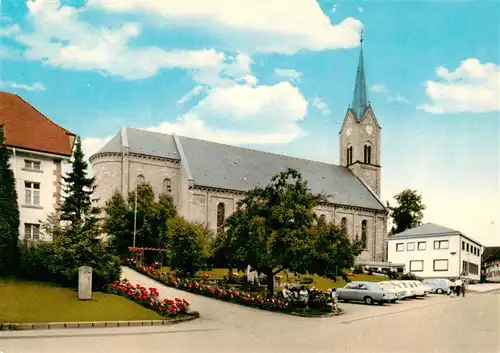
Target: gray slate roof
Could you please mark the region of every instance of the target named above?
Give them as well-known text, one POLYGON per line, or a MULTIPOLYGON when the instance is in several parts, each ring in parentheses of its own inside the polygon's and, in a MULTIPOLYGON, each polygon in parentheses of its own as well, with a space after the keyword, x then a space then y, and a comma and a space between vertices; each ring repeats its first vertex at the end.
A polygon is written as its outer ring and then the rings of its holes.
POLYGON ((434 223, 429 222, 420 226, 406 230, 400 233, 394 234, 393 237, 402 237, 423 236, 438 236, 456 234, 460 234, 460 232, 456 230, 445 227, 434 223))
MULTIPOLYGON (((297 169, 302 175, 313 193, 324 193, 329 196, 329 202, 337 204, 379 210, 385 210, 385 208, 364 184, 346 167, 255 150, 186 137, 179 136, 195 185, 209 187, 240 191, 246 191, 257 186, 266 186, 274 175, 289 168, 297 169)), ((126 128, 129 146, 131 152, 178 159, 179 155, 173 135, 162 134, 135 129, 126 128)), ((116 136, 97 153, 108 152, 121 152, 121 146, 116 146, 116 136)))

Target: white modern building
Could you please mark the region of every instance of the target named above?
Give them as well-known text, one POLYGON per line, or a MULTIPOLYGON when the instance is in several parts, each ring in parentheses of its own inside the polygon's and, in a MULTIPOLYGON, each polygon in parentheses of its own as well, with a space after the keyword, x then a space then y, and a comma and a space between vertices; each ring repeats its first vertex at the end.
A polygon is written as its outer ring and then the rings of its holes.
POLYGON ((61 199, 61 183, 63 164, 69 162, 71 157, 75 138, 74 134, 57 125, 17 95, 4 92, 0 92, 0 124, 4 132, 4 144, 10 151, 10 165, 14 174, 20 212, 20 237, 29 241, 50 240, 42 231, 42 223, 46 221, 47 216, 58 211, 61 199))
POLYGON ((432 223, 427 223, 422 225, 388 237, 388 262, 404 264, 404 273, 410 272, 421 278, 456 278, 461 277, 473 282, 480 281, 482 245, 471 238, 456 230, 451 229, 432 223))

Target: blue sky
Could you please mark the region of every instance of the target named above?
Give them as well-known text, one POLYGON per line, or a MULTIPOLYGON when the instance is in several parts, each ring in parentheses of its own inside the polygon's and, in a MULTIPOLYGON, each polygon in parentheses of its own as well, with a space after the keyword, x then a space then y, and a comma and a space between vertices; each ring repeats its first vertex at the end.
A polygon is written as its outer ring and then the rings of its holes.
POLYGON ((424 219, 457 229, 486 244, 500 244, 500 66, 499 3, 467 1, 360 2, 320 0, 235 0, 189 1, 151 0, 147 2, 90 0, 42 1, 1 1, 1 40, 2 73, 0 89, 19 94, 59 124, 81 135, 87 154, 94 152, 123 125, 180 134, 334 163, 338 163, 338 131, 352 97, 359 47, 360 30, 364 28, 365 69, 370 90, 369 97, 378 120, 382 126, 382 199, 391 201, 394 194, 407 187, 420 190, 427 206, 424 219))

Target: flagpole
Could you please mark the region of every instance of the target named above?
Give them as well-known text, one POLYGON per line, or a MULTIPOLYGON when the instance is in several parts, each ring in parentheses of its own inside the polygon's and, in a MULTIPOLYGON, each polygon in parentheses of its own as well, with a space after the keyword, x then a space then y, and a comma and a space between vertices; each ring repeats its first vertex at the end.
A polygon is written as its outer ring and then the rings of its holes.
POLYGON ((135 199, 134 216, 134 221, 133 238, 133 248, 135 248, 136 244, 136 232, 137 214, 137 186, 136 184, 135 193, 135 199))

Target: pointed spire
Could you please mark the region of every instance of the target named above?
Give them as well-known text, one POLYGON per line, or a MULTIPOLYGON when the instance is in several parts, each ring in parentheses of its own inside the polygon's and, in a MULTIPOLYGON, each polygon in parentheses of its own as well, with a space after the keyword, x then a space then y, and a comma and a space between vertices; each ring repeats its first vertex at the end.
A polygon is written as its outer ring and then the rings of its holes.
POLYGON ((363 39, 364 41, 363 31, 361 31, 360 44, 360 52, 355 84, 354 95, 352 104, 351 108, 355 115, 356 119, 361 119, 365 113, 369 105, 368 96, 368 91, 365 78, 364 66, 363 55, 363 39))

